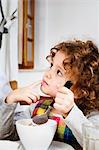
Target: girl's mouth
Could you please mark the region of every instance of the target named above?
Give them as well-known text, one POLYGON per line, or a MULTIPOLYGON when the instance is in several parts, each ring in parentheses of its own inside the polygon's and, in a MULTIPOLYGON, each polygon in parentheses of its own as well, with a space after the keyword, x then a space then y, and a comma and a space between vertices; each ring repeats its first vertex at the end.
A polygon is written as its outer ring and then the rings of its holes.
POLYGON ((41 85, 42 86, 48 86, 48 83, 44 80, 42 80, 41 85))

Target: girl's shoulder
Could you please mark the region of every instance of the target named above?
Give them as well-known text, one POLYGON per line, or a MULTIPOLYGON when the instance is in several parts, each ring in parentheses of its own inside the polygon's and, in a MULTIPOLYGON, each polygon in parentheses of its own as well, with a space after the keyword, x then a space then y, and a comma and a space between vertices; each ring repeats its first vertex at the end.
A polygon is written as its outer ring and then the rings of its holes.
POLYGON ((92 122, 99 122, 99 111, 95 111, 91 112, 88 116, 87 114, 88 121, 89 120, 92 122))

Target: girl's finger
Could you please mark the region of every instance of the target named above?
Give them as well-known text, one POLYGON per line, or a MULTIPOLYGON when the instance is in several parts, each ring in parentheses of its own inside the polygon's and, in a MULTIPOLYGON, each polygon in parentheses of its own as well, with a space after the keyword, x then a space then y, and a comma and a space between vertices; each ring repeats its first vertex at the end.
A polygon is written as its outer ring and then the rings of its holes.
POLYGON ((71 90, 65 87, 61 87, 63 88, 59 88, 58 91, 59 92, 65 94, 69 94, 73 93, 71 90))
POLYGON ((30 88, 33 88, 41 84, 41 80, 40 80, 36 82, 35 82, 30 85, 30 88))
POLYGON ((34 95, 37 99, 38 101, 40 99, 40 95, 37 93, 33 91, 32 90, 31 95, 34 95))
POLYGON ((55 98, 55 103, 61 104, 60 105, 64 103, 64 99, 62 99, 58 97, 55 98))
POLYGON ((57 103, 61 105, 64 105, 68 106, 72 103, 75 101, 73 101, 67 96, 66 95, 64 99, 61 99, 57 97, 55 99, 55 103, 57 103))
POLYGON ((32 102, 32 100, 28 97, 24 97, 24 98, 19 100, 18 102, 22 103, 25 102, 28 104, 31 104, 32 102))
POLYGON ((54 103, 54 108, 59 111, 62 112, 63 112, 63 105, 57 104, 59 103, 54 103))
POLYGON ((65 105, 61 105, 57 103, 54 103, 54 108, 64 114, 69 112, 73 106, 68 106, 66 107, 65 105))
POLYGON ((28 97, 34 102, 36 102, 38 100, 37 96, 36 96, 32 94, 28 94, 28 97))
POLYGON ((58 92, 57 91, 56 97, 63 99, 64 99, 64 98, 67 94, 62 93, 58 92))

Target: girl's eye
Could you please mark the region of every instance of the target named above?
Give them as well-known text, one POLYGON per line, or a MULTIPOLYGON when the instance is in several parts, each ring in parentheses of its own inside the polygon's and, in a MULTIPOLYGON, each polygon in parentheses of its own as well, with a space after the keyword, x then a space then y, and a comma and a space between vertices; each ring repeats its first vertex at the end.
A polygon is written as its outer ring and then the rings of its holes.
POLYGON ((59 70, 57 70, 57 74, 60 76, 62 76, 63 75, 61 71, 59 70))
POLYGON ((50 66, 50 68, 54 65, 51 63, 50 66))

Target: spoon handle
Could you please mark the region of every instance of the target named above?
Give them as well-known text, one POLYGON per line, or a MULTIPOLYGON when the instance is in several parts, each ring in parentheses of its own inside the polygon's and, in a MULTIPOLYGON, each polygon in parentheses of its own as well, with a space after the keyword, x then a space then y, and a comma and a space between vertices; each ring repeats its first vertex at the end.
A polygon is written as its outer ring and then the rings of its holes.
POLYGON ((53 107, 51 106, 49 106, 45 113, 47 116, 48 116, 52 108, 53 110, 53 107))
POLYGON ((68 88, 69 90, 73 84, 72 81, 68 80, 65 84, 64 86, 68 88))

